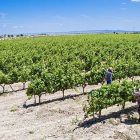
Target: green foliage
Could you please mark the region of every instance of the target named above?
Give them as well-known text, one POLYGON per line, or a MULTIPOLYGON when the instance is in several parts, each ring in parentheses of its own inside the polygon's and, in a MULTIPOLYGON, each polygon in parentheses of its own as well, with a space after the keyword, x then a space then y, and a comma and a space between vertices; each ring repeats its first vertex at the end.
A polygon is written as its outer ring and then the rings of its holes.
POLYGON ((25 67, 23 67, 23 68, 19 70, 19 74, 18 79, 20 82, 25 82, 29 80, 30 74, 30 69, 25 67))
MULTIPOLYGON (((76 86, 81 86, 85 88, 86 84, 94 84, 103 83, 105 77, 104 72, 102 69, 103 68, 113 67, 113 80, 120 79, 128 77, 133 78, 134 75, 140 75, 140 61, 139 63, 140 57, 140 35, 136 34, 118 35, 108 34, 106 35, 90 35, 68 36, 52 36, 46 37, 26 38, 11 40, 0 40, 0 53, 1 51, 0 60, 0 84, 11 84, 17 82, 22 82, 31 81, 27 95, 30 93, 32 95, 36 94, 40 95, 44 90, 48 93, 53 93, 60 90, 63 91, 67 89, 72 88, 76 86), (41 84, 41 87, 36 85, 35 86, 35 81, 41 84), (39 88, 38 93, 37 92, 37 88, 39 88), (34 85, 36 89, 33 89, 34 85)), ((118 99, 120 103, 126 98, 122 90, 123 97, 118 99)), ((109 103, 107 104, 112 104, 113 101, 104 101, 109 103)), ((115 103, 117 97, 111 97, 115 99, 115 103)), ((123 90, 126 90, 125 87, 123 90)))
POLYGON ((40 97, 43 93, 44 91, 45 93, 46 89, 44 82, 40 79, 37 79, 35 80, 30 83, 26 93, 29 98, 30 98, 34 95, 38 95, 40 97))
POLYGON ((6 76, 1 70, 0 73, 0 85, 3 84, 7 83, 6 82, 6 76))
POLYGON ((121 82, 123 83, 114 83, 110 85, 105 85, 101 87, 101 88, 94 91, 94 95, 91 96, 89 102, 89 104, 84 106, 83 110, 85 111, 87 115, 85 116, 93 115, 99 112, 101 112, 102 109, 112 106, 116 104, 120 104, 124 106, 123 107, 125 106, 125 102, 129 101, 133 102, 137 100, 136 99, 135 95, 132 94, 133 86, 138 84, 139 81, 130 82, 126 81, 121 82))

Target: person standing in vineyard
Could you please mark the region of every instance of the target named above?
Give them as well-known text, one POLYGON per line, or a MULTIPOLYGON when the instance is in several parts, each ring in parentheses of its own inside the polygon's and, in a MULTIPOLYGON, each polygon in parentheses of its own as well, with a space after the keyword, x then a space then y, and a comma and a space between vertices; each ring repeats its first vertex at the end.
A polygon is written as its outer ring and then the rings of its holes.
POLYGON ((135 94, 137 98, 138 107, 137 112, 138 110, 139 117, 138 122, 140 122, 140 91, 137 91, 136 93, 136 87, 134 87, 133 94, 135 94))
POLYGON ((105 70, 106 80, 107 84, 112 84, 112 77, 113 73, 112 68, 108 68, 108 70, 102 69, 105 70))

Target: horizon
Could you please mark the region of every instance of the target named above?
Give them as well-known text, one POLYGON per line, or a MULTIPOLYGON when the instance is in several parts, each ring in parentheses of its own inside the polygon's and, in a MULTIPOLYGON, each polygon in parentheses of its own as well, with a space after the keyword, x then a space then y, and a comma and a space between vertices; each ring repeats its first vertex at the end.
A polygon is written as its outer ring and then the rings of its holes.
POLYGON ((109 0, 75 0, 77 1, 71 0, 15 0, 0 0, 1 3, 0 8, 0 34, 25 34, 40 33, 55 32, 53 33, 60 32, 72 32, 76 31, 109 30, 140 31, 140 0, 115 0, 117 1, 109 0))
POLYGON ((85 35, 83 34, 105 34, 120 33, 140 33, 140 30, 135 31, 131 30, 109 30, 105 29, 107 30, 84 30, 74 31, 70 31, 60 32, 62 31, 58 32, 39 32, 25 33, 16 33, 12 34, 14 33, 6 34, 0 34, 0 36, 4 36, 2 37, 10 35, 10 36, 14 35, 13 36, 21 35, 26 36, 31 35, 35 36, 38 35, 36 36, 41 35, 70 35, 81 34, 85 35))

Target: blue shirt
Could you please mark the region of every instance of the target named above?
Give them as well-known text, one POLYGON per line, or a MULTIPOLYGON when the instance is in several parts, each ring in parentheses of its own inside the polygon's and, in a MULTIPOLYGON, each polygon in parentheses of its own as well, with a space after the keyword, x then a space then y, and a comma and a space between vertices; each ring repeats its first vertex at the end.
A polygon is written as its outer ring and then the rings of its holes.
POLYGON ((106 71, 106 81, 112 81, 112 73, 108 71, 106 71))

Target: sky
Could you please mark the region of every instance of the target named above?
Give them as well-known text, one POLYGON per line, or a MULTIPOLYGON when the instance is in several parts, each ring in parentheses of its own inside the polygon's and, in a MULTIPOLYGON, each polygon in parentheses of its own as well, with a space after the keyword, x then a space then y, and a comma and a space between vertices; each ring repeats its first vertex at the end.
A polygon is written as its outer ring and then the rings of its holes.
POLYGON ((91 30, 129 30, 129 31, 133 30, 135 31, 140 30, 140 0, 0 0, 0 34, 8 34, 31 33, 54 32, 80 31, 91 30))

